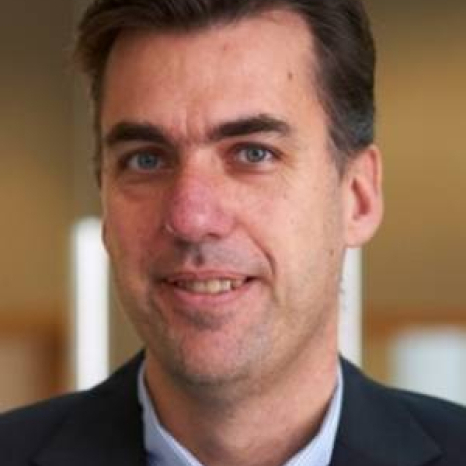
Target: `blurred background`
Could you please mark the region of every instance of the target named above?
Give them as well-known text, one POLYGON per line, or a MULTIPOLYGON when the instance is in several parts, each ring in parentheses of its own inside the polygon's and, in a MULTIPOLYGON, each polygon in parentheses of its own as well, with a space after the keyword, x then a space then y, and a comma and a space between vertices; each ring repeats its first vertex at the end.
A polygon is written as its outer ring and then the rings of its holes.
MULTIPOLYGON (((384 154, 386 214, 384 224, 374 241, 363 251, 363 296, 362 367, 382 382, 441 395, 466 404, 466 27, 466 2, 459 0, 366 0, 378 46, 378 142, 384 154)), ((71 67, 70 54, 73 27, 87 1, 41 0, 17 0, 0 5, 0 148, 0 411, 58 394, 76 386, 75 342, 82 337, 76 336, 75 298, 76 226, 84 217, 99 215, 98 195, 91 170, 92 138, 90 131, 90 113, 81 82, 71 67)), ((139 344, 125 318, 112 301, 109 318, 109 364, 113 369, 139 348, 139 344)), ((91 320, 94 312, 92 304, 86 303, 91 320)))

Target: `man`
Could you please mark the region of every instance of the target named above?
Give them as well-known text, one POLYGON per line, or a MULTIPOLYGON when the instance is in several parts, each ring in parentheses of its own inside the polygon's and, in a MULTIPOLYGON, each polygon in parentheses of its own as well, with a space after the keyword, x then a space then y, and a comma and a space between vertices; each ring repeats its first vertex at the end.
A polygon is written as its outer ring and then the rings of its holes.
POLYGON ((365 13, 358 0, 96 0, 82 20, 76 54, 91 83, 96 112, 97 172, 103 207, 103 238, 113 264, 120 299, 146 346, 145 352, 99 387, 7 415, 0 420, 1 465, 80 465, 331 466, 460 466, 465 460, 466 411, 447 403, 384 388, 364 378, 353 366, 338 357, 337 338, 338 302, 342 263, 346 248, 363 245, 376 231, 382 216, 380 152, 373 143, 373 45, 365 13))

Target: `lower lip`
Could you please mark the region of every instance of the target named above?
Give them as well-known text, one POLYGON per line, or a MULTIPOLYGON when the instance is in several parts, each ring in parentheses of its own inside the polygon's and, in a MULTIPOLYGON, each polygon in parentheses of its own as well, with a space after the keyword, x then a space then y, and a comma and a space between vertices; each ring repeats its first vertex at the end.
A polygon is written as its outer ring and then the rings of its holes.
POLYGON ((238 288, 230 291, 215 294, 199 293, 191 292, 166 282, 161 282, 164 293, 169 295, 177 304, 191 307, 208 308, 215 308, 219 306, 224 305, 242 298, 245 294, 249 293, 254 284, 258 281, 254 279, 250 279, 238 288))

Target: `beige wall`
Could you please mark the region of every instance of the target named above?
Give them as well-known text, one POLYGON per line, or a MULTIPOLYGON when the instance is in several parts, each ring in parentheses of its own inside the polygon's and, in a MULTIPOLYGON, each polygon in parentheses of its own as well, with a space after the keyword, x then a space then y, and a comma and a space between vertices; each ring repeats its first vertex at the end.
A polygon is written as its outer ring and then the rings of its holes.
POLYGON ((44 0, 37 2, 26 0, 3 2, 0 7, 0 281, 0 369, 3 378, 0 387, 0 410, 56 393, 63 388, 67 347, 62 338, 67 335, 68 283, 68 229, 72 216, 73 195, 72 170, 73 161, 72 142, 72 81, 65 50, 70 38, 72 16, 69 2, 58 0, 44 0))
POLYGON ((64 51, 70 37, 71 15, 69 4, 61 0, 50 0, 35 2, 28 0, 16 0, 2 3, 0 11, 0 138, 1 144, 0 167, 0 229, 2 239, 0 243, 0 312, 32 312, 63 308, 67 300, 67 229, 70 219, 72 188, 70 181, 72 161, 71 132, 72 103, 70 99, 70 76, 64 51))
POLYGON ((367 249, 365 265, 365 285, 367 301, 370 308, 376 311, 411 308, 421 311, 428 309, 462 309, 466 312, 466 145, 464 140, 466 131, 466 2, 446 0, 426 1, 393 1, 367 0, 371 10, 379 48, 378 97, 379 109, 378 141, 384 153, 385 171, 386 217, 379 235, 367 249))

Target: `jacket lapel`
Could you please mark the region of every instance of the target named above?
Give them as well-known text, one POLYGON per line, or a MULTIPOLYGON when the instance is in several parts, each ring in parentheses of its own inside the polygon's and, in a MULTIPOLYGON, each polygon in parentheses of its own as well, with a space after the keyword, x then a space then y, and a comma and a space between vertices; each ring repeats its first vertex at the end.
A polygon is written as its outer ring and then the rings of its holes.
POLYGON ((107 381, 91 391, 83 397, 83 401, 74 408, 61 426, 57 427, 57 433, 46 446, 37 456, 33 464, 43 466, 145 466, 145 456, 143 444, 143 433, 140 408, 137 398, 137 372, 142 358, 139 356, 121 369, 107 381))
POLYGON ((343 369, 344 391, 342 412, 335 445, 334 452, 330 466, 346 466, 350 465, 365 466, 419 466, 424 465, 440 456, 441 452, 437 445, 418 423, 401 400, 394 395, 393 391, 367 379, 362 373, 348 362, 342 360, 343 369))

